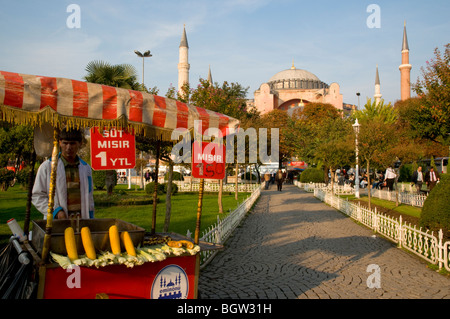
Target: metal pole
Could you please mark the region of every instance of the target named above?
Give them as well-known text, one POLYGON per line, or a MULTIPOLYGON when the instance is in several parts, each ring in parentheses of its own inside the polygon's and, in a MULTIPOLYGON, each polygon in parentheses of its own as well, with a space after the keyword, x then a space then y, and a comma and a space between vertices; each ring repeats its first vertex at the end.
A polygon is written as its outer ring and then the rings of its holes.
POLYGON ((359 167, 358 144, 358 129, 356 132, 356 137, 355 141, 356 149, 355 148, 356 156, 356 164, 355 181, 355 196, 356 198, 360 198, 359 183, 359 167))

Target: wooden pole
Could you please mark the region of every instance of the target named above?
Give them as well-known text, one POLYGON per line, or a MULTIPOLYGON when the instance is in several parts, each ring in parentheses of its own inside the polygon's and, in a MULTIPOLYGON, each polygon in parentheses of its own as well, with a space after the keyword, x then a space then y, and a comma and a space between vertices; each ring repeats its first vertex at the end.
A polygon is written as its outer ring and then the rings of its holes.
POLYGON ((156 224, 156 217, 157 205, 158 193, 157 195, 158 189, 158 182, 159 168, 159 164, 160 150, 161 142, 158 138, 157 143, 156 152, 155 171, 156 177, 154 186, 153 201, 152 225, 151 232, 152 235, 155 234, 156 224))
POLYGON ((28 238, 29 228, 30 219, 31 211, 31 204, 32 192, 34 176, 34 168, 36 160, 36 152, 33 150, 31 162, 31 168, 28 179, 28 187, 27 202, 25 218, 24 227, 24 232, 27 236, 28 238))
POLYGON ((54 128, 53 150, 52 154, 51 169, 50 181, 49 194, 49 200, 47 212, 46 226, 44 238, 41 258, 43 263, 47 263, 46 262, 50 248, 50 244, 52 228, 53 224, 53 213, 55 192, 58 157, 59 148, 58 141, 58 130, 54 128))
POLYGON ((197 216, 196 227, 194 241, 194 242, 197 246, 199 242, 200 230, 201 221, 202 209, 203 194, 204 188, 204 179, 202 178, 200 179, 199 192, 198 203, 197 216))

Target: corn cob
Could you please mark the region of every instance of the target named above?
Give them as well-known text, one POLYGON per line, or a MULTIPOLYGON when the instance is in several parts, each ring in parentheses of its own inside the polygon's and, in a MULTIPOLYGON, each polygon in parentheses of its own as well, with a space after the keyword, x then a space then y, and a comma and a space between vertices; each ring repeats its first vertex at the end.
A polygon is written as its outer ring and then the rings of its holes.
POLYGON ((129 255, 136 257, 136 252, 133 243, 129 234, 127 231, 123 231, 120 236, 126 250, 129 255))
POLYGON ((116 225, 114 225, 109 228, 109 234, 110 240, 111 250, 113 254, 119 254, 121 253, 120 240, 118 229, 116 225))
POLYGON ((72 227, 67 227, 64 234, 66 250, 68 256, 71 261, 78 259, 77 247, 75 239, 74 230, 72 227))
POLYGON ((84 249, 86 253, 86 256, 91 259, 96 259, 96 254, 91 235, 90 230, 88 227, 83 227, 81 230, 81 236, 84 249))

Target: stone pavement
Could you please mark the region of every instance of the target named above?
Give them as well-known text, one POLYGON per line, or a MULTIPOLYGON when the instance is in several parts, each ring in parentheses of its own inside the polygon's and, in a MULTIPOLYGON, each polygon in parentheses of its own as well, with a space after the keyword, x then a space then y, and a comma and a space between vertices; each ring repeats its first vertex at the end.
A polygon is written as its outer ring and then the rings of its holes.
POLYGON ((431 299, 440 298, 450 299, 450 278, 429 269, 424 261, 399 248, 393 243, 376 235, 372 231, 318 200, 311 193, 307 193, 291 185, 284 185, 282 192, 278 192, 275 184, 268 190, 262 190, 258 203, 235 231, 233 235, 225 244, 225 248, 200 272, 199 283, 200 298, 205 299, 343 299, 431 299))

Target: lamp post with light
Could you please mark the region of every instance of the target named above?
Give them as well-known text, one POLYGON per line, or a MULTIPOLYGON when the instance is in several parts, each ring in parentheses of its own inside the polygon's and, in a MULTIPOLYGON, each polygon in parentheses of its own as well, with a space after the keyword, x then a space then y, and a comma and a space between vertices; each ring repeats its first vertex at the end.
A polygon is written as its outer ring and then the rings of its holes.
MULTIPOLYGON (((144 84, 144 60, 146 57, 150 57, 152 56, 150 52, 150 50, 148 50, 143 53, 137 50, 134 51, 137 56, 142 58, 142 89, 143 91, 145 87, 144 84)), ((140 175, 141 183, 140 181, 142 189, 144 187, 143 176, 143 172, 142 161, 141 162, 141 177, 140 175)), ((142 160, 143 156, 142 152, 141 150, 140 156, 141 160, 142 160)))
POLYGON ((355 123, 352 125, 355 133, 355 148, 356 160, 355 179, 355 196, 356 198, 360 198, 359 185, 359 167, 358 148, 358 137, 360 126, 359 122, 358 124, 358 119, 356 119, 355 123))
POLYGON ((144 88, 144 58, 149 57, 151 57, 150 50, 148 50, 143 53, 142 53, 139 51, 136 50, 134 51, 136 55, 142 58, 142 83, 144 88))

